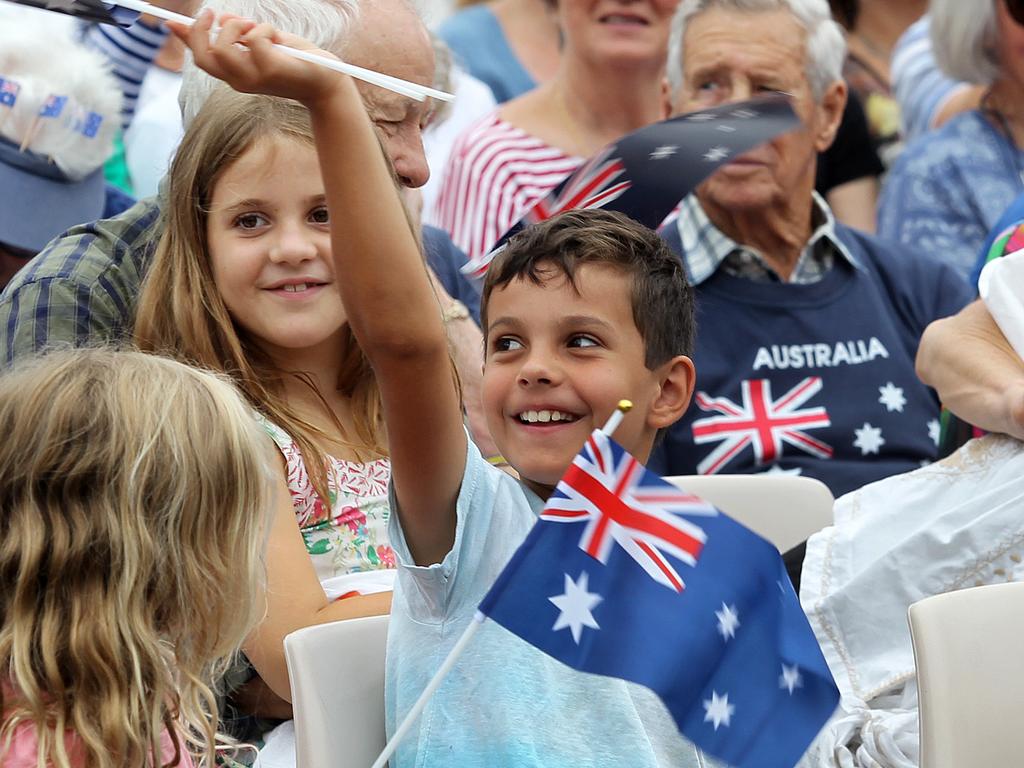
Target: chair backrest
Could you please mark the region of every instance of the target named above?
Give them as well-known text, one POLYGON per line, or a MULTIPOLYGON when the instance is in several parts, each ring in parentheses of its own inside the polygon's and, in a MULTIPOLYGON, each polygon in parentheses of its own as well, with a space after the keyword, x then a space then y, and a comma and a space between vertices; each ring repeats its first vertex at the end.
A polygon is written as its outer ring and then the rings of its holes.
POLYGON ((1024 630, 1024 583, 1019 582, 976 587, 928 597, 911 605, 908 612, 916 666, 920 720, 920 768, 963 768, 967 766, 1010 766, 1022 764, 1020 727, 1024 719, 1024 658, 1021 641, 1024 630))
POLYGON ((296 737, 297 768, 365 768, 373 763, 385 746, 384 695, 384 669, 388 615, 340 621, 303 628, 286 636, 284 643, 291 690, 296 737))
POLYGON ((753 475, 695 475, 668 477, 668 481, 707 500, 732 517, 774 544, 782 553, 806 540, 809 536, 832 523, 834 498, 826 485, 817 480, 798 476, 765 474, 753 475))

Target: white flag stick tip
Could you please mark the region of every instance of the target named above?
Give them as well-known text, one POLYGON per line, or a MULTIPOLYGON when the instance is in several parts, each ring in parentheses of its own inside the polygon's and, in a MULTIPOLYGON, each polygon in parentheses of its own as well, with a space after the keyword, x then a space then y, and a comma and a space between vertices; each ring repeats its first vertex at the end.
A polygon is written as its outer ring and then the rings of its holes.
POLYGON ((620 425, 625 415, 632 409, 633 405, 631 401, 624 399, 619 401, 615 410, 611 415, 601 431, 601 432, 610 437, 620 425))

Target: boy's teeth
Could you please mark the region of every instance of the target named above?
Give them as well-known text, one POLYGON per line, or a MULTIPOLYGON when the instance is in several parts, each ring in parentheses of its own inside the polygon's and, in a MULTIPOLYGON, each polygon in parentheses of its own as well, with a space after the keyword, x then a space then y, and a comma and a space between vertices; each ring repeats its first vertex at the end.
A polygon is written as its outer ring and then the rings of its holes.
POLYGON ((283 286, 283 290, 287 292, 301 292, 306 290, 307 284, 303 283, 301 284, 297 284, 287 285, 283 286))
POLYGON ((569 422, 575 420, 575 417, 570 414, 557 411, 542 410, 540 411, 528 411, 521 413, 519 417, 522 422, 529 423, 569 422))

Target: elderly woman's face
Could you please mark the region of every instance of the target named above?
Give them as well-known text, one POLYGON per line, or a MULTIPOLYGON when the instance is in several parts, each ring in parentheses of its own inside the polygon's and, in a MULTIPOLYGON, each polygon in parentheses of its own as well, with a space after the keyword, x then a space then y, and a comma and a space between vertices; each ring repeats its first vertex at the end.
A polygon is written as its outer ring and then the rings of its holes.
MULTIPOLYGON (((830 110, 816 104, 805 70, 805 31, 789 11, 747 12, 713 9, 698 14, 690 19, 684 38, 683 82, 673 99, 673 113, 678 114, 775 92, 788 93, 803 126, 737 158, 717 171, 700 189, 701 200, 734 210, 757 209, 791 199, 795 193, 813 186, 816 155, 831 142, 835 105, 830 110)), ((837 105, 840 114, 845 98, 837 105)))
POLYGON ((670 22, 679 0, 558 0, 558 15, 565 39, 565 54, 597 62, 613 62, 626 66, 633 64, 662 67, 665 59, 670 22))

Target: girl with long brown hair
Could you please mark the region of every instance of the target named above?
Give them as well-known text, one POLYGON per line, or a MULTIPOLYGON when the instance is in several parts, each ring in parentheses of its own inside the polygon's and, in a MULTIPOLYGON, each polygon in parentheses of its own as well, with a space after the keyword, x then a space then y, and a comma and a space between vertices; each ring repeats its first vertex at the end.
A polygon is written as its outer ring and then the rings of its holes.
POLYGON ((257 672, 280 699, 291 699, 282 641, 293 630, 316 623, 388 612, 394 560, 387 536, 389 464, 377 390, 371 370, 348 327, 331 260, 330 224, 307 111, 296 103, 267 97, 242 96, 224 88, 214 93, 189 128, 171 168, 166 192, 165 229, 143 287, 135 329, 139 347, 226 373, 236 382, 279 448, 278 499, 268 547, 268 615, 243 647, 257 672))

